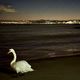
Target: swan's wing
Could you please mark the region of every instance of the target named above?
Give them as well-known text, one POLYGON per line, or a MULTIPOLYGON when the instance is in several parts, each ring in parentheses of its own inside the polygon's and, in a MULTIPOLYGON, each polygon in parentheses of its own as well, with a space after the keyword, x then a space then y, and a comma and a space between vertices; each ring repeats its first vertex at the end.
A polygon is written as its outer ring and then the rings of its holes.
POLYGON ((27 67, 31 67, 31 65, 27 62, 24 60, 16 62, 16 65, 24 66, 25 65, 27 67))
POLYGON ((16 62, 15 62, 14 66, 13 64, 12 67, 17 73, 21 72, 22 73, 31 71, 35 71, 31 68, 31 65, 27 62, 24 60, 16 62))

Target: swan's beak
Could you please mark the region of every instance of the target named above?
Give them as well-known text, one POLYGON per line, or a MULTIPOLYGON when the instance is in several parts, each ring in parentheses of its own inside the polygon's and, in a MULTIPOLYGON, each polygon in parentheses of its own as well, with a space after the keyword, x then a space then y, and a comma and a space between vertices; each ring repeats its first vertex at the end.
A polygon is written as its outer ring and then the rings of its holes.
POLYGON ((11 53, 9 50, 8 54, 11 53))

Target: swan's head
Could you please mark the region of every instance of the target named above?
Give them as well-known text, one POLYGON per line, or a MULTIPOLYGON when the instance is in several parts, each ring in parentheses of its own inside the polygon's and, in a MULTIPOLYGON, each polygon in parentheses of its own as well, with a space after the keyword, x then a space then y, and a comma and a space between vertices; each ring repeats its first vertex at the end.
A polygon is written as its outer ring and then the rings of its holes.
POLYGON ((16 51, 13 49, 9 49, 8 55, 10 53, 14 53, 16 51))

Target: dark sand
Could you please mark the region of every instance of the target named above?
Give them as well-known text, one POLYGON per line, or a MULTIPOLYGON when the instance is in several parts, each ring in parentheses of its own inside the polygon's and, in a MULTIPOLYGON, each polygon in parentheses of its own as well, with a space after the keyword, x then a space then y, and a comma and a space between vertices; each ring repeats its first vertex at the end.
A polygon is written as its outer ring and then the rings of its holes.
POLYGON ((34 72, 29 72, 23 75, 18 75, 15 73, 6 69, 5 71, 5 69, 1 70, 0 71, 0 80, 80 80, 80 56, 74 56, 72 57, 63 57, 59 58, 47 59, 41 60, 29 61, 29 62, 35 70, 34 72))

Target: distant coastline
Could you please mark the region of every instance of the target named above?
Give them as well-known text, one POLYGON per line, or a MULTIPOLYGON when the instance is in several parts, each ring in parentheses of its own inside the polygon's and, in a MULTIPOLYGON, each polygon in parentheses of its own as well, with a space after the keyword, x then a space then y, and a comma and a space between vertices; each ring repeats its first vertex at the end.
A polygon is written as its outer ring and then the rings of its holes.
POLYGON ((47 20, 42 19, 38 20, 0 20, 0 24, 80 24, 80 20, 47 20))

